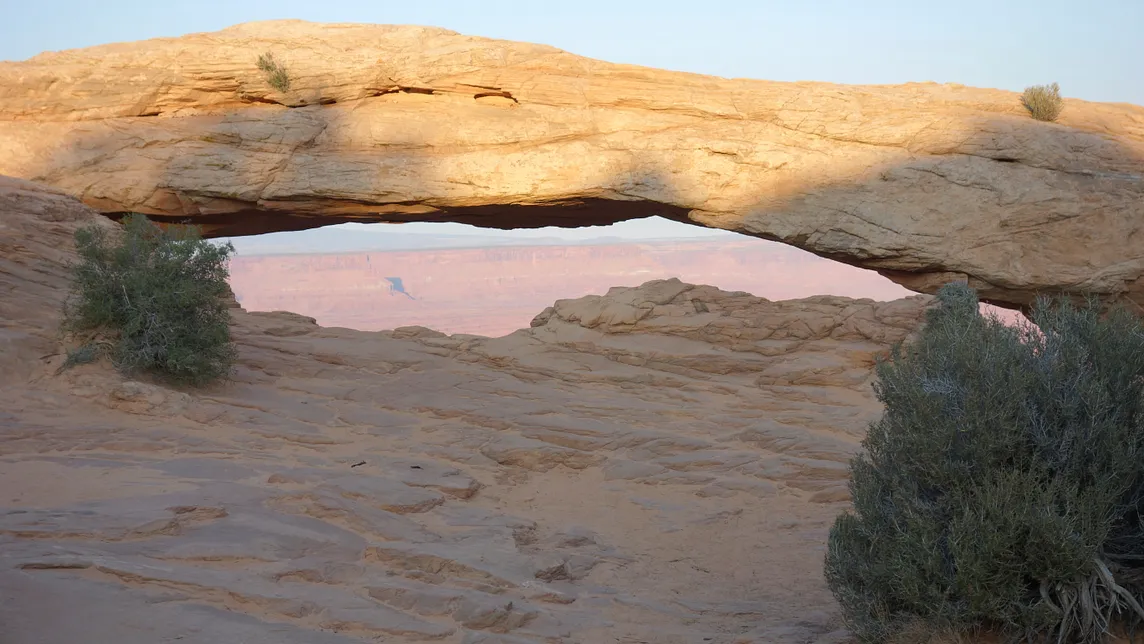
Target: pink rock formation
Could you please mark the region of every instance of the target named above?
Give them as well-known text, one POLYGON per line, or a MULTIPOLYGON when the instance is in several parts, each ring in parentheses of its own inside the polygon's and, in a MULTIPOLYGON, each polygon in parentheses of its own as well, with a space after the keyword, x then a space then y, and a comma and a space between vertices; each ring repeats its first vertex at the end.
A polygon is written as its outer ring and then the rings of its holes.
POLYGON ((103 212, 139 211, 176 220, 193 219, 220 235, 306 228, 338 221, 457 221, 492 227, 598 224, 655 214, 787 243, 841 262, 871 268, 912 290, 930 293, 952 279, 966 279, 991 303, 1012 308, 1028 305, 1037 293, 1088 291, 1144 305, 1144 210, 1144 107, 1068 100, 1057 124, 1031 120, 1015 93, 950 85, 854 86, 727 79, 605 63, 540 45, 481 39, 432 28, 279 21, 241 25, 218 32, 44 54, 23 62, 0 64, 0 172, 55 185, 103 212), (284 92, 272 87, 255 61, 268 51, 282 61, 291 80, 284 92))
POLYGON ((492 643, 639 641, 663 643, 835 642, 845 636, 820 571, 827 530, 846 499, 846 462, 878 408, 869 387, 873 357, 918 326, 928 296, 881 302, 826 296, 779 302, 668 280, 555 303, 524 329, 499 339, 446 335, 417 326, 376 333, 322 328, 298 314, 233 312, 240 359, 234 380, 207 390, 181 391, 122 377, 104 363, 57 371, 63 359, 54 331, 75 227, 101 218, 56 190, 0 178, 0 351, 0 623, 11 642, 346 644, 363 641, 492 643))

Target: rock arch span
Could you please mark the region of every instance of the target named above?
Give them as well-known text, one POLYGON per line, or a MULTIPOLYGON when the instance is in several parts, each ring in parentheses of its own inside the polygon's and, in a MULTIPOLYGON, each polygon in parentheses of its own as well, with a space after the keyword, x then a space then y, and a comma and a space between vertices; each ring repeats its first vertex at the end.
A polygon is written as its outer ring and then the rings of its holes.
POLYGON ((53 185, 107 214, 137 211, 171 222, 193 221, 217 236, 296 230, 345 221, 453 221, 497 228, 595 225, 655 215, 787 243, 827 258, 877 271, 916 292, 931 293, 950 279, 968 280, 989 304, 1026 308, 1038 293, 1089 291, 1144 306, 1144 107, 1069 100, 1057 124, 1030 120, 1013 92, 924 83, 890 86, 850 86, 727 79, 606 63, 545 46, 471 37, 435 28, 275 21, 245 24, 217 32, 43 54, 26 61, 0 63, 0 173, 53 185), (271 87, 254 62, 267 50, 284 63, 292 81, 284 92, 271 87))

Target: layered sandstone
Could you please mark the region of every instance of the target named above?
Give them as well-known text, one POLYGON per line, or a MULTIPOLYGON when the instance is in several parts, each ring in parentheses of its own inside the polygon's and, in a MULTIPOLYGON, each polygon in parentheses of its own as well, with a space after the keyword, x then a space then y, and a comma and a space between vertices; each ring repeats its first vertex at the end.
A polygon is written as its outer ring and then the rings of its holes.
POLYGON ((75 227, 101 218, 54 189, 0 179, 0 378, 0 625, 11 642, 350 644, 367 641, 490 644, 630 642, 682 643, 836 642, 846 637, 820 572, 827 528, 846 500, 847 461, 878 408, 869 386, 874 357, 918 327, 928 296, 883 302, 824 296, 777 302, 668 279, 555 303, 521 331, 499 338, 442 334, 419 326, 374 333, 322 328, 299 314, 234 312, 240 359, 234 381, 203 391, 182 391, 124 378, 102 363, 57 372, 63 358, 54 332, 75 227))
POLYGON ((500 228, 598 224, 654 214, 776 240, 843 262, 876 270, 914 291, 932 293, 947 280, 966 279, 990 302, 1009 307, 1027 306, 1038 292, 1091 291, 1144 304, 1144 107, 1068 100, 1057 124, 1031 120, 1013 92, 924 83, 895 86, 850 86, 727 79, 606 63, 539 45, 482 39, 433 28, 278 21, 240 25, 219 32, 43 54, 24 62, 0 63, 0 172, 51 184, 106 212, 139 211, 176 220, 197 220, 219 236, 304 228, 340 221, 456 221, 500 228), (292 80, 286 92, 271 88, 255 61, 267 51, 284 63, 292 80))

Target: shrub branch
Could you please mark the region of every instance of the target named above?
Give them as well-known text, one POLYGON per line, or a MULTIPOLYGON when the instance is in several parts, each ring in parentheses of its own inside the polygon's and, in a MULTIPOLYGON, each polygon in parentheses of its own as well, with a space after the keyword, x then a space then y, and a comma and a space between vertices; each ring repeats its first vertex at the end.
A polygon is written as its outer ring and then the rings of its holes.
POLYGON ((290 78, 284 66, 275 59, 272 53, 268 52, 260 55, 257 62, 258 68, 265 73, 267 83, 280 92, 286 92, 290 86, 290 78))
POLYGON ((1022 96, 1022 103, 1034 119, 1051 122, 1058 118, 1063 108, 1063 100, 1060 94, 1059 85, 1055 82, 1049 85, 1039 85, 1026 88, 1022 96))

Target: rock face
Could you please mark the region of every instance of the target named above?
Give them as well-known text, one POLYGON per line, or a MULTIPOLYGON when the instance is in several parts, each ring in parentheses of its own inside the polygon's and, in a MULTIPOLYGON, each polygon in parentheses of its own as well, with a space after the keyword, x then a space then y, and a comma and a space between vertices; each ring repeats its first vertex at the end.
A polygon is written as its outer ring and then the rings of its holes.
POLYGON ((431 28, 276 21, 241 25, 218 32, 52 53, 0 66, 0 172, 51 184, 104 212, 139 211, 176 220, 193 219, 221 236, 296 229, 343 221, 456 221, 499 228, 598 224, 655 214, 784 242, 842 262, 873 269, 914 291, 932 293, 950 279, 966 279, 991 303, 1012 308, 1028 305, 1038 292, 1091 291, 1144 304, 1144 108, 1126 104, 1099 104, 1069 99, 1058 123, 1032 121, 1013 92, 926 83, 897 86, 849 86, 726 79, 605 63, 539 45, 482 39, 431 28), (276 56, 291 77, 285 92, 271 87, 255 62, 264 51, 276 56))
POLYGON ((485 644, 632 642, 682 643, 835 642, 845 636, 820 572, 827 529, 846 499, 846 463, 878 407, 869 387, 873 357, 917 327, 929 298, 920 295, 888 303, 825 296, 778 302, 667 279, 554 304, 524 329, 503 338, 449 336, 417 326, 375 333, 322 328, 298 314, 233 312, 240 359, 233 382, 189 393, 122 377, 102 363, 56 372, 62 360, 54 332, 73 230, 99 216, 70 198, 24 181, 0 183, 0 333, 0 624, 10 642, 345 644, 368 641, 485 644))

